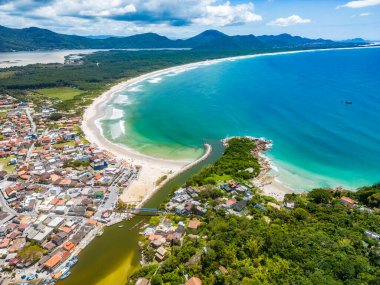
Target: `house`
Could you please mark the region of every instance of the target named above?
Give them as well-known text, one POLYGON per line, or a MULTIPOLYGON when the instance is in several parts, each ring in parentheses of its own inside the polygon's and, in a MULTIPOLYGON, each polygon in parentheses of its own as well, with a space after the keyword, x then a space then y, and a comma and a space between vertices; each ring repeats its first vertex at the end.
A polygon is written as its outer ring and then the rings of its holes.
POLYGON ((285 207, 289 209, 293 209, 295 206, 295 202, 293 201, 285 201, 284 206, 285 204, 285 207))
POLYGON ((191 229, 197 229, 201 224, 201 222, 197 220, 190 220, 188 224, 188 228, 191 229))
POLYGON ((75 244, 70 241, 68 241, 64 243, 62 248, 67 251, 70 252, 75 248, 75 244))
POLYGON ((159 247, 156 251, 155 258, 158 262, 162 262, 165 258, 166 252, 167 252, 165 248, 161 246, 162 247, 159 247))
POLYGON ((43 227, 42 231, 41 231, 35 236, 31 239, 39 243, 41 243, 45 241, 49 235, 53 232, 53 228, 47 227, 43 227))
POLYGON ((347 205, 352 206, 356 206, 357 204, 358 203, 354 200, 348 197, 344 196, 340 198, 341 203, 347 205))
POLYGON ((104 169, 108 167, 108 162, 104 159, 103 158, 101 159, 95 158, 97 159, 91 160, 91 164, 90 164, 93 169, 96 170, 100 170, 104 169))
POLYGON ((149 284, 149 280, 145 278, 142 277, 140 278, 136 281, 135 285, 147 285, 149 284))
POLYGON ((206 214, 207 210, 207 209, 198 205, 194 207, 193 210, 194 214, 201 216, 205 214, 206 214))
POLYGON ((202 285, 202 281, 198 278, 197 277, 193 277, 189 279, 185 284, 186 285, 202 285))
POLYGON ((236 203, 236 199, 233 198, 228 200, 225 202, 225 204, 227 207, 231 207, 236 203))
POLYGON ((240 200, 242 201, 238 201, 231 206, 232 208, 233 209, 238 212, 242 211, 247 205, 247 201, 245 200, 240 200))
POLYGON ((162 246, 166 243, 166 239, 163 237, 156 239, 155 240, 151 242, 151 244, 153 248, 157 248, 157 249, 162 246))
POLYGON ((52 271, 60 264, 62 263, 62 255, 60 251, 59 253, 57 253, 48 260, 44 265, 44 266, 47 270, 52 271))

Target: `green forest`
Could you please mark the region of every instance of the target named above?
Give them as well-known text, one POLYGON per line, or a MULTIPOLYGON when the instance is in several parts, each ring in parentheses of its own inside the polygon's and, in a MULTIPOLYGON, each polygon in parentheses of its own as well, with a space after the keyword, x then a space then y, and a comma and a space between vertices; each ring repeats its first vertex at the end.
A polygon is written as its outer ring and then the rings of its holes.
POLYGON ((222 157, 213 164, 205 168, 199 173, 190 178, 186 185, 196 185, 198 186, 210 184, 217 184, 218 181, 226 181, 231 180, 244 181, 255 177, 259 172, 261 167, 256 158, 252 155, 251 150, 255 148, 255 143, 247 138, 233 138, 228 141, 228 145, 222 157), (248 171, 249 168, 252 171, 248 171))

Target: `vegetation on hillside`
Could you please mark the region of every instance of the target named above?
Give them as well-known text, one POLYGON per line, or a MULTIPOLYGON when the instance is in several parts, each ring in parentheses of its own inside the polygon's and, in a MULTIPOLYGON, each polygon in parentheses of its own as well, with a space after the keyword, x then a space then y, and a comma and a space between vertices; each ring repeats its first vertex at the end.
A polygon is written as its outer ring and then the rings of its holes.
POLYGON ((255 143, 248 138, 233 138, 228 141, 228 145, 222 157, 213 164, 205 168, 199 173, 188 180, 187 185, 197 185, 199 186, 209 184, 215 184, 219 181, 235 180, 240 181, 247 180, 255 177, 259 172, 261 167, 256 158, 252 155, 252 151, 255 147, 255 143))
POLYGON ((376 185, 365 187, 360 188, 357 192, 353 193, 353 196, 361 203, 370 207, 375 207, 380 208, 380 184, 376 184, 376 185))

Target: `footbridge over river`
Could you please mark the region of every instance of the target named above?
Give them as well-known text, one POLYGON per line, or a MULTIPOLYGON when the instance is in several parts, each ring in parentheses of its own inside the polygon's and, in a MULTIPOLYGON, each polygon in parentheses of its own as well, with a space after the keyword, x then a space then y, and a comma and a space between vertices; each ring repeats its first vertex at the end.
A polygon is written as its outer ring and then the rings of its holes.
POLYGON ((137 215, 160 215, 166 213, 167 213, 167 211, 156 209, 158 208, 129 208, 131 209, 127 209, 126 212, 137 215))

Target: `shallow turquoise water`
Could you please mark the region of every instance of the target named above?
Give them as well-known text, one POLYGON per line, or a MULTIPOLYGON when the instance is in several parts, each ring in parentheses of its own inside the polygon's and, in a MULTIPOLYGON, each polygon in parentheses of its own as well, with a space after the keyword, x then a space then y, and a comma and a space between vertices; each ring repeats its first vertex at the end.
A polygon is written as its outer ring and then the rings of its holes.
POLYGON ((126 144, 144 153, 172 158, 195 157, 201 155, 203 142, 238 135, 248 135, 267 138, 273 141, 273 148, 268 154, 274 165, 275 173, 280 181, 296 190, 307 190, 317 186, 343 186, 351 189, 380 181, 380 48, 367 49, 324 51, 259 57, 248 59, 224 62, 205 66, 179 73, 171 73, 145 81, 115 95, 107 107, 107 119, 102 121, 103 131, 107 138, 117 142, 126 144), (351 100, 353 105, 345 104, 345 100, 351 100))

